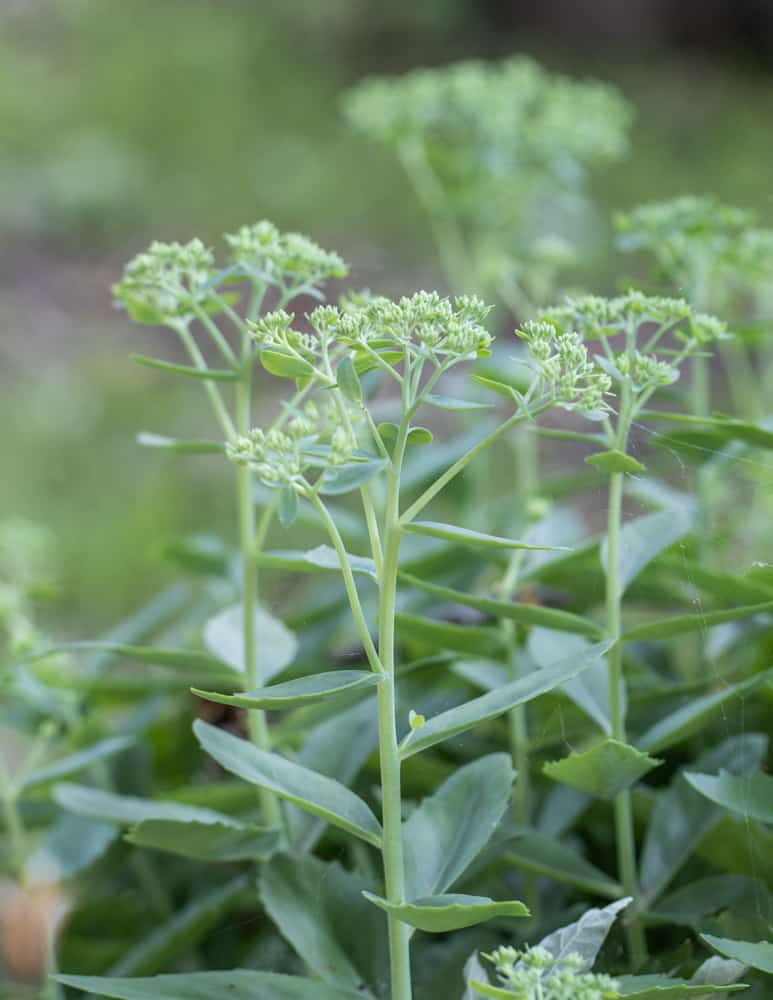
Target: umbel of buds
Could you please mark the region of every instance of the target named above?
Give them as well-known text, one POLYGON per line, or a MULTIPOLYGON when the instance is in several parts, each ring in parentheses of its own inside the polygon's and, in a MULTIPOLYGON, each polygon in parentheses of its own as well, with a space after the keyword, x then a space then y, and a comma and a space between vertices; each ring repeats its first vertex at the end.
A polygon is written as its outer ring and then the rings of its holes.
POLYGON ((557 959, 546 948, 538 946, 522 951, 504 945, 486 957, 494 964, 498 978, 507 991, 516 1000, 615 1000, 619 995, 617 981, 607 975, 582 972, 585 962, 579 954, 570 953, 557 959))

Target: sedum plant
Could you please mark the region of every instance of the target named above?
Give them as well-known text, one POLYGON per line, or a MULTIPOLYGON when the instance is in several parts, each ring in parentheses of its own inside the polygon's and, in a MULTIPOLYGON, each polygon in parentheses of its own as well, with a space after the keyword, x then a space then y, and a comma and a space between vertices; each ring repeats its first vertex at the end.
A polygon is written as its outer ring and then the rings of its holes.
POLYGON ((502 297, 522 318, 532 310, 532 301, 544 301, 554 291, 555 275, 573 259, 571 245, 565 237, 566 219, 583 206, 589 169, 622 158, 627 149, 626 132, 631 118, 629 106, 613 87, 594 81, 577 81, 547 72, 532 59, 520 56, 498 63, 464 62, 437 69, 418 70, 396 78, 375 78, 359 83, 346 95, 344 106, 348 119, 359 131, 384 144, 398 157, 424 208, 450 285, 502 297))

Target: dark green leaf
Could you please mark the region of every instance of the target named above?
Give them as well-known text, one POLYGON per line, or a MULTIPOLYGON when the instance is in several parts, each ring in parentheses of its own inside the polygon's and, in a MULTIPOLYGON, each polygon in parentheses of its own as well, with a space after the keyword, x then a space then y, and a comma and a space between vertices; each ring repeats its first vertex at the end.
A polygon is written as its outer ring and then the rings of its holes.
POLYGON ((723 772, 716 776, 705 774, 686 772, 684 776, 688 783, 702 795, 726 809, 739 814, 745 818, 773 824, 773 777, 762 772, 750 773, 739 777, 723 772))
POLYGON ((273 973, 238 969, 228 972, 185 973, 132 979, 91 976, 56 976, 56 980, 64 985, 103 997, 115 998, 115 1000, 212 1000, 226 997, 230 1000, 340 1000, 360 1000, 363 995, 328 987, 316 980, 273 973))
POLYGON ((193 729, 204 750, 228 771, 254 784, 267 789, 377 847, 381 846, 381 827, 370 809, 363 800, 337 781, 288 760, 276 754, 261 750, 249 742, 197 719, 193 729))
POLYGON ((620 897, 623 889, 620 885, 573 850, 558 840, 541 831, 524 830, 519 832, 514 842, 507 844, 505 857, 516 867, 578 888, 589 893, 615 899, 620 897))
POLYGON ((505 649, 501 634, 498 629, 476 626, 460 625, 398 612, 396 619, 397 629, 402 638, 428 645, 435 652, 443 649, 494 657, 504 655, 505 649))
POLYGON ((147 819, 142 821, 125 835, 125 839, 136 846, 150 848, 185 857, 208 862, 230 862, 268 857, 276 848, 279 840, 277 833, 257 826, 242 824, 224 817, 219 822, 203 822, 190 819, 186 820, 147 819))

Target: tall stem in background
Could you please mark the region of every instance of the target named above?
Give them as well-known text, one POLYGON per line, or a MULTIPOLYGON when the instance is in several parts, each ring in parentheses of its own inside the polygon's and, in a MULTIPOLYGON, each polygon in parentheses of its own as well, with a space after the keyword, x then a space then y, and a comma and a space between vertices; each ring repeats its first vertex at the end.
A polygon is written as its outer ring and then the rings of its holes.
MULTIPOLYGON (((615 640, 619 640, 621 632, 621 597, 618 579, 619 545, 622 505, 623 473, 614 473, 610 479, 607 539, 606 603, 608 635, 615 640)), ((627 895, 633 897, 635 906, 639 896, 635 838, 630 791, 626 790, 615 797, 614 804, 615 831, 619 878, 627 895)), ((609 702, 613 738, 626 743, 625 717, 626 713, 626 691, 622 657, 622 644, 616 641, 608 653, 609 702)), ((636 913, 626 928, 630 957, 635 968, 641 967, 647 959, 647 949, 644 931, 636 913)))
MULTIPOLYGON (((242 572, 242 596, 244 683, 245 690, 254 690, 262 686, 263 678, 256 645, 257 575, 254 559, 256 545, 255 510, 253 491, 253 477, 249 465, 236 466, 239 532, 242 572)), ((251 428, 251 374, 248 370, 236 384, 236 420, 238 432, 246 436, 251 428)), ((270 750, 270 738, 265 713, 261 710, 247 710, 248 731, 250 738, 258 748, 270 750)), ((264 821, 267 825, 278 827, 282 821, 280 806, 276 796, 265 789, 261 789, 260 796, 264 821)))
MULTIPOLYGON (((408 419, 403 417, 399 430, 391 465, 387 472, 387 490, 384 529, 384 545, 379 604, 379 657, 384 670, 384 677, 378 687, 378 722, 383 821, 383 855, 386 897, 392 903, 404 903, 404 866, 402 838, 401 776, 396 724, 395 655, 395 614, 398 565, 401 530, 399 519, 400 472, 408 430, 408 419)), ((387 918, 389 935, 392 1000, 411 1000, 412 995, 409 946, 410 928, 390 914, 387 918)))

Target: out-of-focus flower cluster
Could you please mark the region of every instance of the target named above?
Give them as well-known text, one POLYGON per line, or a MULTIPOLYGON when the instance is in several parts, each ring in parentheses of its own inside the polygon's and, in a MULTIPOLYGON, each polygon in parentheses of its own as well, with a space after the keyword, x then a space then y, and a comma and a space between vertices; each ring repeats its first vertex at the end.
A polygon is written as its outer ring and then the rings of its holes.
POLYGON ((35 599, 48 597, 55 588, 53 564, 53 540, 49 531, 42 526, 21 517, 13 517, 0 522, 0 652, 6 642, 11 654, 26 651, 36 643, 39 635, 32 619, 32 607, 35 599))
POLYGON ((198 238, 185 244, 154 241, 146 251, 139 254, 126 265, 123 278, 112 289, 115 299, 126 307, 132 317, 141 322, 163 323, 173 319, 191 315, 194 305, 205 299, 214 273, 214 254, 198 238))
POLYGON ((498 978, 505 989, 517 1000, 615 1000, 619 995, 617 981, 606 975, 581 971, 585 963, 579 954, 571 953, 559 958, 554 957, 546 948, 538 946, 521 951, 509 946, 502 946, 486 957, 494 964, 498 978))

